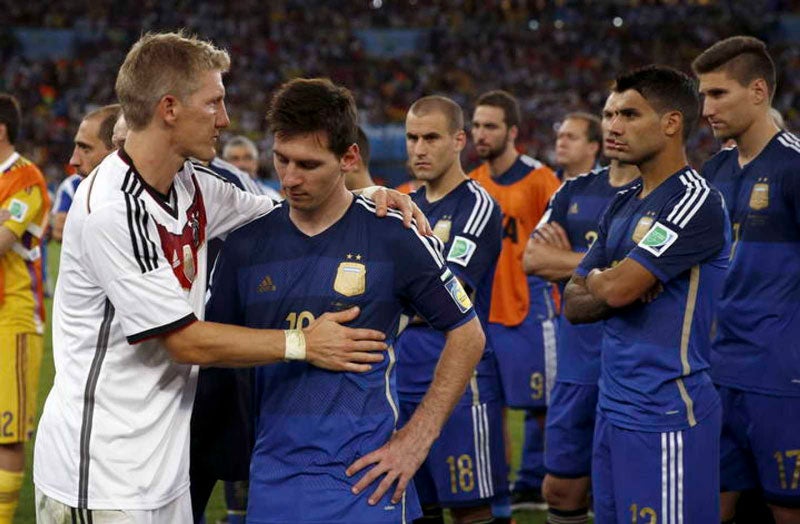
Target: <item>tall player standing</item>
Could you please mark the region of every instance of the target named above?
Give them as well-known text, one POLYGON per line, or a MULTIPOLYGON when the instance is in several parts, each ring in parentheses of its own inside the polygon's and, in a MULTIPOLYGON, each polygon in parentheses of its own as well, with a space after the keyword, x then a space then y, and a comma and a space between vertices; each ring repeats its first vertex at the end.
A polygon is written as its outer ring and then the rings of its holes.
POLYGON ((733 523, 739 491, 761 487, 777 524, 800 523, 800 351, 797 347, 800 332, 800 138, 778 128, 769 112, 776 85, 775 67, 764 43, 752 37, 738 36, 717 42, 692 62, 704 97, 703 116, 709 120, 715 136, 722 140, 734 139, 737 146, 720 152, 705 164, 702 174, 723 192, 733 226, 735 242, 717 316, 717 335, 712 346, 712 373, 722 399, 724 412, 721 452, 722 519, 733 523))
POLYGON ((708 373, 711 329, 713 312, 726 270, 730 244, 730 230, 721 195, 687 165, 685 142, 699 116, 699 99, 694 82, 687 75, 667 67, 651 66, 618 77, 613 90, 621 96, 608 127, 617 159, 638 166, 642 181, 618 193, 603 216, 596 240, 581 262, 565 291, 565 316, 572 323, 594 322, 604 318, 601 354, 601 378, 592 458, 595 522, 601 524, 644 521, 673 523, 690 522, 719 522, 719 436, 721 421, 720 401, 708 373))
POLYGON ((215 268, 208 310, 209 318, 248 326, 301 328, 329 308, 362 307, 356 324, 385 331, 389 345, 398 337, 402 312, 412 308, 447 337, 429 389, 406 425, 396 430, 398 416, 394 350, 391 345, 386 359, 364 374, 332 373, 296 361, 256 369, 256 439, 251 468, 247 522, 264 524, 309 523, 345 524, 404 523, 420 515, 412 480, 468 383, 484 349, 485 337, 465 292, 444 262, 439 241, 402 228, 398 214, 383 220, 376 219, 374 205, 362 197, 355 197, 345 187, 345 174, 358 159, 356 106, 348 90, 321 79, 295 79, 283 85, 274 97, 266 120, 274 134, 274 164, 287 199, 270 212, 229 235, 215 268))
MULTIPOLYGON (((406 141, 409 165, 416 179, 425 183, 411 197, 434 224, 434 234, 443 242, 448 266, 459 279, 473 300, 476 312, 485 329, 496 262, 501 249, 502 216, 499 208, 480 184, 468 178, 461 167, 460 154, 466 143, 462 110, 453 100, 440 96, 428 96, 413 102, 406 117, 406 141)), ((428 524, 444 524, 442 508, 449 508, 455 523, 508 522, 501 519, 492 520, 491 503, 497 493, 508 493, 508 475, 503 443, 502 394, 491 345, 488 343, 474 375, 414 480, 425 516, 418 522, 428 524)), ((436 365, 445 343, 445 338, 420 318, 415 318, 398 338, 398 392, 402 425, 418 406, 430 386, 436 365)))
POLYGON ((37 520, 41 523, 61 522, 66 515, 100 523, 124 517, 133 522, 188 522, 192 519, 189 495, 189 422, 198 370, 192 363, 240 366, 276 362, 305 348, 306 360, 334 370, 366 370, 367 362, 383 360, 368 350, 384 349, 382 333, 341 327, 330 319, 345 321, 355 318, 356 310, 325 316, 302 332, 267 331, 203 322, 206 273, 206 241, 272 209, 272 200, 243 192, 211 176, 196 176, 189 158, 212 159, 219 131, 229 123, 225 108, 222 75, 230 63, 227 53, 207 43, 178 33, 146 34, 130 50, 118 74, 116 89, 129 129, 124 150, 108 156, 79 188, 65 227, 59 278, 54 303, 53 340, 56 377, 42 416, 34 453, 34 479, 37 490, 37 520))
POLYGON ((555 349, 556 314, 551 285, 536 277, 527 277, 522 266, 523 255, 528 238, 540 220, 552 195, 560 184, 552 170, 529 156, 519 154, 515 147, 521 119, 518 101, 506 91, 490 91, 478 98, 472 121, 472 137, 479 155, 485 162, 468 175, 477 180, 499 204, 503 213, 503 244, 493 285, 488 334, 494 348, 507 407, 527 410, 523 458, 512 496, 518 508, 542 502, 540 490, 544 475, 542 434, 549 393, 555 373, 555 349))
POLYGON ((11 95, 0 93, 0 388, 0 507, 0 524, 11 524, 19 498, 23 477, 25 457, 25 444, 33 434, 40 365, 42 357, 45 314, 41 249, 42 238, 47 222, 49 201, 45 179, 39 168, 14 150, 21 128, 21 113, 19 103, 11 95))
MULTIPOLYGON (((600 342, 602 338, 602 323, 574 325, 562 317, 558 325, 557 362, 556 379, 547 413, 545 440, 545 465, 547 472, 543 486, 543 494, 548 506, 550 523, 579 524, 588 522, 591 456, 600 373, 600 342)), ((525 271, 563 286, 570 277, 598 235, 598 227, 602 215, 609 203, 619 191, 627 188, 640 174, 635 166, 621 163, 615 158, 614 141, 609 132, 609 127, 622 95, 612 91, 606 102, 601 123, 605 146, 605 156, 611 159, 611 166, 567 180, 553 197, 547 212, 528 242, 524 259, 525 271)))

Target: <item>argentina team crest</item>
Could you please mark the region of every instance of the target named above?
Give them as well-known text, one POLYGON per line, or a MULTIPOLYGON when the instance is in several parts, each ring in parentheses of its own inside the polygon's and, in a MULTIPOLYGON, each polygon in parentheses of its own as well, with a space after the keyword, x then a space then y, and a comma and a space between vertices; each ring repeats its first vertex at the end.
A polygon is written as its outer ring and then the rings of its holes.
POLYGON ((452 222, 449 216, 444 216, 443 218, 437 221, 433 229, 433 234, 446 245, 449 241, 452 227, 452 222))
POLYGON ((750 195, 749 207, 754 210, 761 210, 767 208, 769 205, 769 185, 766 181, 766 178, 760 178, 758 183, 754 185, 750 195))
POLYGON ((342 295, 349 297, 360 295, 364 293, 366 289, 366 268, 365 264, 361 263, 361 255, 357 255, 347 254, 347 262, 341 262, 338 267, 333 287, 336 292, 342 295))
POLYGON ((648 232, 652 226, 654 221, 652 216, 648 216, 641 217, 636 226, 632 235, 633 242, 638 244, 645 236, 648 232))

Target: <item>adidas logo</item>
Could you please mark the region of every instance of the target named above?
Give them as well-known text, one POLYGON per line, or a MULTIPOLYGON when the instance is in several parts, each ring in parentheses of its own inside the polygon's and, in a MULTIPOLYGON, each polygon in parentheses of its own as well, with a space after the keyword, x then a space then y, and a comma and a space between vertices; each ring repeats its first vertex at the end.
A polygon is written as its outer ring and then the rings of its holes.
POLYGON ((579 211, 578 205, 576 201, 575 203, 573 203, 569 209, 568 213, 571 214, 577 214, 579 211))
POLYGON ((272 280, 270 276, 265 276, 257 288, 257 292, 260 293, 271 292, 276 290, 276 286, 274 285, 272 280))

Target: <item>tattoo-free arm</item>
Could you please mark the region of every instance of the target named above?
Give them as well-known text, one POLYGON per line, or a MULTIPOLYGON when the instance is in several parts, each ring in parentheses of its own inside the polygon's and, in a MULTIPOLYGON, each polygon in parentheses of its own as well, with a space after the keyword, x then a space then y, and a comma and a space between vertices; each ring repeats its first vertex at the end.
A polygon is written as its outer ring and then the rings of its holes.
POLYGON ((639 262, 627 257, 614 267, 604 270, 594 270, 586 277, 586 286, 593 296, 604 302, 613 308, 617 308, 626 306, 641 298, 658 283, 657 278, 639 262))
POLYGON ((538 242, 532 238, 527 243, 523 259, 523 263, 525 272, 553 282, 557 282, 569 279, 575 269, 583 258, 583 254, 569 250, 565 250, 546 243, 538 242))

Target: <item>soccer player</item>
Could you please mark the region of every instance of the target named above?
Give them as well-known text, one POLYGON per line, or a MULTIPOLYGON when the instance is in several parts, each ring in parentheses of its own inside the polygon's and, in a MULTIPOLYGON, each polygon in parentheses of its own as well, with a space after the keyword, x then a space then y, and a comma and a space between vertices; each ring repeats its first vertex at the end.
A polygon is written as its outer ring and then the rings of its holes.
MULTIPOLYGON (((547 502, 550 522, 587 523, 588 517, 592 440, 594 429, 600 371, 600 341, 602 337, 602 326, 598 323, 574 326, 567 319, 560 319, 558 331, 556 380, 547 413, 545 437, 545 466, 547 470, 543 486, 543 494, 547 502)), ((616 194, 639 177, 637 167, 616 161, 608 126, 621 96, 617 93, 610 93, 603 111, 602 127, 607 146, 605 155, 612 160, 610 166, 567 180, 552 198, 548 210, 529 241, 524 258, 525 271, 563 286, 597 237, 598 225, 603 212, 616 194)))
POLYGON ((342 173, 358 159, 356 105, 349 91, 322 79, 296 79, 282 86, 273 99, 267 120, 274 137, 274 164, 287 198, 270 212, 228 236, 215 269, 208 311, 209 318, 253 327, 301 329, 327 309, 360 306, 362 313, 354 324, 385 332, 390 348, 386 359, 364 374, 332 374, 295 361, 256 369, 256 439, 251 466, 248 523, 320 522, 333 523, 402 523, 420 516, 415 489, 410 482, 467 385, 483 352, 485 337, 462 285, 444 263, 439 240, 404 229, 396 219, 376 220, 372 203, 347 191, 342 173), (395 352, 392 346, 399 331, 401 313, 411 308, 446 335, 447 341, 427 394, 404 428, 394 431, 399 415, 395 385, 395 352))
POLYGON ((74 139, 75 146, 69 162, 76 172, 62 181, 57 190, 53 209, 51 237, 59 243, 62 239, 64 224, 76 190, 81 181, 92 172, 97 165, 115 148, 112 141, 112 132, 120 112, 120 105, 112 104, 92 111, 83 118, 74 139))
POLYGON ((619 161, 638 166, 642 181, 617 194, 602 218, 595 242, 579 265, 565 290, 565 317, 575 325, 605 318, 603 325, 601 378, 591 467, 595 517, 597 524, 639 521, 673 522, 719 522, 719 468, 720 401, 708 373, 712 314, 725 272, 730 243, 730 230, 721 195, 687 165, 685 143, 699 115, 699 99, 694 82, 684 74, 668 67, 650 66, 618 77, 612 91, 619 94, 618 104, 606 115, 609 138, 608 147, 619 161))
POLYGON ((108 156, 78 188, 70 218, 65 228, 60 271, 54 302, 53 342, 56 376, 41 419, 34 454, 34 479, 37 490, 37 522, 61 522, 59 515, 77 515, 79 520, 125 517, 136 522, 188 522, 192 518, 189 496, 189 424, 198 367, 190 364, 243 366, 279 362, 289 355, 332 370, 366 371, 370 362, 382 361, 382 332, 346 328, 336 323, 354 319, 356 309, 322 316, 302 331, 256 330, 202 321, 206 288, 206 241, 273 209, 272 199, 246 193, 211 176, 197 176, 189 157, 205 160, 213 158, 218 135, 229 123, 225 108, 222 75, 229 65, 229 55, 208 43, 176 33, 145 34, 129 51, 117 77, 116 89, 129 129, 124 149, 108 156))
POLYGON ((555 160, 558 167, 557 175, 564 181, 589 172, 596 167, 601 148, 602 134, 600 119, 594 115, 582 112, 574 112, 566 115, 557 132, 555 155, 555 160))
POLYGON ((553 290, 550 284, 536 277, 527 277, 522 266, 522 259, 527 240, 544 213, 550 198, 560 185, 553 171, 535 159, 517 152, 515 145, 520 123, 520 112, 517 100, 506 91, 490 91, 477 100, 472 122, 472 137, 478 154, 485 162, 468 175, 480 183, 499 204, 503 213, 503 244, 493 285, 488 334, 494 348, 507 406, 527 410, 523 459, 512 494, 515 508, 541 508, 543 504, 540 491, 544 475, 542 434, 545 412, 555 371, 555 323, 556 309, 552 297, 553 290))
MULTIPOLYGON (((462 169, 459 156, 466 143, 462 110, 453 100, 439 96, 427 96, 412 103, 406 118, 406 140, 409 162, 416 178, 425 184, 413 194, 413 199, 434 225, 434 233, 443 243, 448 265, 474 299, 475 310, 485 327, 496 262, 501 248, 502 216, 499 208, 485 190, 475 181, 468 178, 462 169)), ((429 524, 443 524, 442 507, 450 508, 455 523, 492 522, 491 503, 495 494, 507 492, 509 482, 503 442, 502 393, 491 347, 488 344, 474 376, 414 480, 425 517, 418 522, 429 524)), ((445 344, 445 337, 420 319, 416 319, 403 331, 396 345, 398 356, 398 394, 400 399, 401 425, 414 413, 431 384, 436 364, 445 344)))
POLYGON ((24 446, 33 434, 40 365, 43 351, 44 307, 43 271, 40 253, 42 237, 46 226, 49 208, 49 199, 44 176, 35 165, 15 151, 14 144, 19 136, 21 117, 19 102, 9 94, 0 94, 0 524, 11 524, 18 503, 24 468, 24 446))
POLYGON ((254 143, 246 137, 241 135, 234 137, 224 145, 222 157, 217 156, 211 161, 208 167, 243 189, 259 194, 264 194, 275 200, 282 200, 281 194, 266 183, 259 180, 257 172, 258 168, 258 151, 254 143), (239 179, 238 183, 232 179, 235 177, 239 179), (246 173, 247 177, 239 176, 246 173))
POLYGON ((349 170, 345 172, 345 182, 347 189, 354 190, 374 185, 369 169, 370 153, 370 147, 369 140, 363 129, 359 126, 357 144, 359 148, 359 158, 349 170))
POLYGON ((733 522, 738 492, 760 487, 777 523, 800 523, 800 354, 794 342, 800 337, 800 282, 797 277, 800 272, 800 186, 797 175, 800 164, 800 138, 778 128, 770 110, 775 90, 776 69, 763 41, 740 35, 718 42, 699 55, 692 64, 704 96, 703 114, 720 140, 734 139, 736 147, 722 151, 705 164, 702 174, 723 192, 733 226, 734 246, 717 313, 717 330, 712 349, 712 373, 723 403, 723 423, 721 453, 722 520, 733 522))

